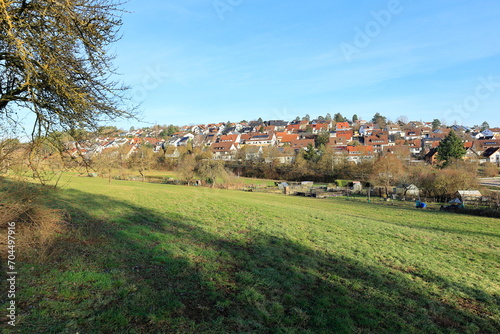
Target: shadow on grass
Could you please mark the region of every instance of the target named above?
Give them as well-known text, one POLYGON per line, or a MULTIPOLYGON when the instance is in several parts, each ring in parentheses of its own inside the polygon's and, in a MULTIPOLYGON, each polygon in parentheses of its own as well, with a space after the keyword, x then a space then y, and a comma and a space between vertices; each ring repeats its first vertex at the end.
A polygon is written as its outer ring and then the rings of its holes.
MULTIPOLYGON (((500 326, 486 308, 499 300, 478 301, 467 287, 453 285, 469 298, 447 300, 444 295, 433 294, 411 280, 403 273, 383 267, 369 266, 351 258, 319 252, 285 238, 249 231, 235 231, 234 235, 212 234, 203 228, 204 223, 193 218, 177 214, 157 212, 106 197, 73 190, 57 190, 52 195, 56 201, 54 205, 65 208, 72 218, 72 231, 61 240, 53 252, 50 263, 21 265, 24 279, 19 288, 19 324, 12 332, 31 333, 38 332, 59 333, 79 331, 85 333, 227 333, 235 332, 260 333, 444 332, 470 332, 495 333, 500 326), (104 206, 113 214, 109 220, 96 211, 104 206)), ((444 277, 420 276, 443 288, 450 284, 444 277)))

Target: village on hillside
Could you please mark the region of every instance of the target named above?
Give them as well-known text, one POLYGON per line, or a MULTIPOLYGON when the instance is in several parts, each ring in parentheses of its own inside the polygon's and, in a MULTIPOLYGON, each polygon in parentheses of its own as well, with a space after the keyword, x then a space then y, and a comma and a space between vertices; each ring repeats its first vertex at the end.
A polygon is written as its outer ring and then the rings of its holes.
POLYGON ((441 141, 453 130, 463 141, 466 152, 465 159, 481 163, 489 162, 500 165, 500 128, 493 128, 476 126, 471 128, 459 125, 441 126, 440 121, 428 122, 416 122, 378 123, 360 120, 348 120, 338 121, 322 118, 311 120, 298 118, 293 121, 275 120, 209 124, 175 127, 158 126, 136 130, 132 128, 128 131, 116 131, 110 135, 102 136, 89 140, 66 143, 69 154, 74 157, 81 156, 91 160, 100 154, 118 152, 130 157, 139 147, 149 147, 153 152, 162 153, 167 157, 176 158, 180 156, 182 149, 198 148, 212 153, 212 158, 225 161, 258 160, 265 162, 293 163, 300 151, 317 150, 320 146, 355 164, 390 152, 412 162, 436 163, 437 151, 441 141))

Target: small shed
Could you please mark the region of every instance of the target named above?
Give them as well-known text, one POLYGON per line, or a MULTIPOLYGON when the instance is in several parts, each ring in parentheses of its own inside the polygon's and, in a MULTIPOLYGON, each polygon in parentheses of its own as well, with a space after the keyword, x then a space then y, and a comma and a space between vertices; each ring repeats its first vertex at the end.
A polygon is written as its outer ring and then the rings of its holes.
POLYGON ((355 192, 361 192, 363 188, 362 183, 359 181, 353 181, 349 183, 349 185, 350 189, 355 192))
POLYGON ((419 193, 420 191, 418 187, 416 185, 412 184, 399 184, 396 188, 396 194, 400 197, 419 197, 419 193))
POLYGON ((279 190, 283 190, 287 187, 291 187, 290 186, 287 182, 280 182, 282 183, 278 183, 278 188, 279 190))
POLYGON ((462 202, 473 201, 481 201, 482 197, 482 195, 480 191, 476 190, 459 190, 458 192, 457 190, 456 197, 459 198, 462 202))

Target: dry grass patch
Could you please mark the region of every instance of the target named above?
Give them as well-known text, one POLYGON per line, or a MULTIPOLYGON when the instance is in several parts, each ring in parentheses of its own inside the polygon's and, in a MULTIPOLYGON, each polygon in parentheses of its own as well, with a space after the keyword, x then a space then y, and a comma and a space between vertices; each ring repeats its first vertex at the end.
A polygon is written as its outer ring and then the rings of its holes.
MULTIPOLYGON (((3 235, 7 235, 7 227, 10 222, 16 223, 16 248, 19 258, 24 259, 43 261, 52 253, 55 241, 59 237, 66 227, 64 211, 51 208, 43 204, 43 190, 33 185, 21 182, 7 183, 0 181, 0 229, 3 235)), ((2 238, 0 241, 0 247, 6 246, 7 242, 7 238, 2 238)))

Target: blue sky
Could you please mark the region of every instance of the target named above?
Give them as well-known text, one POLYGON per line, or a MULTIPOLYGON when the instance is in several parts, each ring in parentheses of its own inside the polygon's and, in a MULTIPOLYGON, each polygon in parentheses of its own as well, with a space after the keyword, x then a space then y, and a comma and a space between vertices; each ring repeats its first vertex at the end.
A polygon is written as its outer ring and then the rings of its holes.
MULTIPOLYGON (((436 118, 449 124, 475 125, 487 120, 491 126, 500 126, 500 2, 496 0, 463 1, 459 0, 427 1, 395 0, 373 1, 332 1, 194 0, 172 1, 148 0, 131 0, 124 6, 129 13, 123 15, 122 39, 113 48, 121 80, 132 87, 131 94, 136 102, 141 102, 142 119, 148 123, 184 125, 188 124, 263 119, 291 119, 308 114, 312 117, 340 112, 350 118, 354 113, 363 119, 370 119, 378 112, 394 121, 404 115, 410 120, 431 121, 436 118)), ((123 121, 116 124, 123 128, 148 124, 123 121)))

